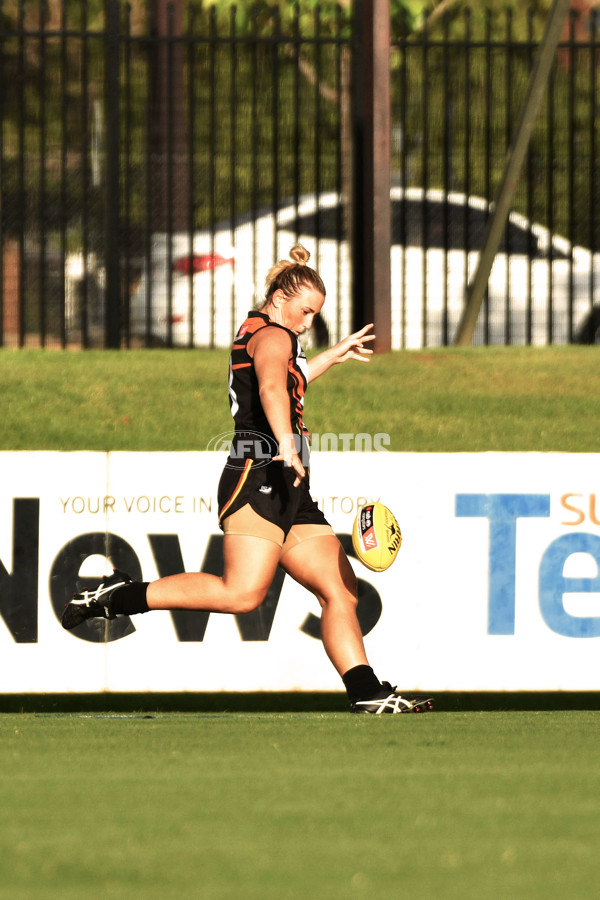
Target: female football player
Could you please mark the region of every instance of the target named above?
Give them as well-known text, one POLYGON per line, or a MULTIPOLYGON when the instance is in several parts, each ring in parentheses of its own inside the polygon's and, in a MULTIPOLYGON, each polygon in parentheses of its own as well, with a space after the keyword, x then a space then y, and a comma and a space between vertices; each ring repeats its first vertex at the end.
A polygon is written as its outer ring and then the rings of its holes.
POLYGON ((316 596, 322 608, 321 631, 325 651, 344 683, 353 713, 396 713, 429 708, 428 701, 406 700, 386 682, 380 682, 369 665, 357 616, 357 580, 342 546, 309 492, 308 435, 303 422, 303 403, 306 386, 333 366, 352 360, 368 362, 374 337, 371 323, 307 361, 299 341, 325 303, 325 287, 318 273, 307 265, 309 253, 299 244, 291 249, 290 259, 279 262, 268 272, 264 304, 250 313, 235 337, 230 360, 229 397, 235 428, 230 454, 218 487, 219 524, 224 533, 224 573, 221 578, 207 573, 181 573, 146 583, 135 582, 117 570, 94 591, 77 594, 64 610, 61 624, 70 630, 89 617, 111 618, 156 610, 188 609, 237 614, 253 611, 263 602, 278 566, 316 596))

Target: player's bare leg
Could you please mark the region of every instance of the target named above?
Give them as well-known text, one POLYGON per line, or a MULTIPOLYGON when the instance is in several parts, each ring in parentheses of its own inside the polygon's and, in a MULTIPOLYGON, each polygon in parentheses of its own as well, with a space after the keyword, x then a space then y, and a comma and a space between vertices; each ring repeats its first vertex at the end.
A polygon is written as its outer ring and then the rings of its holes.
POLYGON ((221 613, 246 613, 255 609, 262 603, 274 576, 281 550, 277 543, 255 536, 232 534, 224 537, 224 574, 222 578, 208 573, 183 573, 163 578, 150 583, 133 582, 129 576, 117 570, 101 582, 97 589, 90 591, 84 588, 64 608, 61 619, 64 629, 72 630, 89 618, 113 619, 118 615, 131 615, 157 609, 162 610, 180 609, 209 611, 221 613))
POLYGON ((357 581, 351 566, 336 536, 331 534, 311 538, 300 542, 283 554, 279 564, 287 573, 316 596, 322 608, 321 623, 321 636, 326 653, 340 675, 357 666, 368 665, 362 634, 356 613, 357 601, 357 581))
POLYGON ((276 543, 255 536, 232 534, 226 534, 223 542, 224 564, 223 578, 206 573, 183 573, 165 577, 150 583, 147 588, 146 599, 150 609, 176 609, 199 610, 238 614, 252 611, 261 604, 273 579, 281 550, 276 543))
MULTIPOLYGON (((387 682, 380 682, 367 661, 362 635, 356 612, 357 602, 357 582, 352 568, 337 538, 332 534, 323 534, 302 540, 283 553, 280 564, 284 570, 316 596, 322 608, 321 631, 324 649, 343 680, 349 697, 352 713, 389 714, 426 711, 433 708, 431 698, 405 698, 387 682)), ((301 531, 304 526, 296 526, 294 530, 301 531)))

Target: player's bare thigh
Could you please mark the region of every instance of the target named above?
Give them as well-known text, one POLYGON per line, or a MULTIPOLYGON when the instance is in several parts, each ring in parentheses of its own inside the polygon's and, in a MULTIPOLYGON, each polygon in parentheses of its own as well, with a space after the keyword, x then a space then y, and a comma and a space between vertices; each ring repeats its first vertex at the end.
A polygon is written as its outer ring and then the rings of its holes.
POLYGON ((279 563, 283 569, 297 581, 316 595, 321 604, 333 596, 348 595, 356 598, 356 576, 336 535, 329 525, 297 525, 292 528, 285 541, 279 563))
POLYGON ((258 537, 276 544, 280 549, 284 543, 284 530, 265 519, 253 510, 248 502, 235 512, 225 518, 223 522, 223 530, 226 536, 230 535, 258 537))
POLYGON ((255 597, 255 605, 259 605, 256 601, 264 599, 275 573, 284 539, 284 533, 282 529, 258 515, 247 503, 244 507, 227 517, 223 522, 224 538, 224 569, 223 582, 227 589, 249 597, 255 597))
POLYGON ((222 577, 206 573, 182 573, 158 579, 148 586, 147 601, 150 609, 196 609, 227 613, 245 613, 257 608, 264 600, 277 568, 280 552, 279 544, 256 535, 225 534, 223 547, 224 569, 222 577))
MULTIPOLYGON (((328 524, 302 524, 293 526, 285 538, 283 530, 259 516, 248 504, 224 520, 226 564, 226 573, 231 570, 232 577, 238 578, 250 560, 244 561, 240 572, 238 556, 244 551, 244 541, 262 540, 265 546, 261 548, 261 553, 266 553, 269 544, 278 550, 278 560, 281 567, 293 578, 317 596, 322 605, 332 599, 346 598, 354 603, 356 596, 356 577, 336 535, 328 524), (231 553, 226 552, 231 545, 231 553)), ((270 579, 266 585, 265 593, 270 583, 270 579)), ((230 578, 226 578, 227 583, 231 584, 230 578)))

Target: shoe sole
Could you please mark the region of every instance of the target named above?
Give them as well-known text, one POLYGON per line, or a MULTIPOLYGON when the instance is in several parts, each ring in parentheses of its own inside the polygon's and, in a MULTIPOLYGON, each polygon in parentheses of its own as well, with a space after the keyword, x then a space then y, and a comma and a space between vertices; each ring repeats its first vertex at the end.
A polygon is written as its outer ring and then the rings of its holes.
POLYGON ((418 700, 408 701, 411 705, 399 709, 390 713, 384 711, 370 710, 365 708, 355 709, 351 709, 352 714, 385 715, 393 715, 409 713, 422 713, 434 710, 434 705, 433 698, 419 698, 418 700))

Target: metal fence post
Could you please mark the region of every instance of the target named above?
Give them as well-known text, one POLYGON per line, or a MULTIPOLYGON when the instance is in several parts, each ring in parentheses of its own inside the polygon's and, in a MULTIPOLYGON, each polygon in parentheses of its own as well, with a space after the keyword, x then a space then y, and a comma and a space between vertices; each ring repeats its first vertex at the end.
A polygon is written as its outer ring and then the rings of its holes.
POLYGON ((354 14, 356 43, 353 92, 355 165, 352 257, 353 265, 353 322, 356 329, 370 322, 374 323, 376 336, 375 349, 381 353, 391 350, 391 272, 390 257, 391 235, 391 208, 390 199, 391 177, 390 80, 390 0, 355 0, 354 14))
POLYGON ((105 0, 106 37, 105 50, 105 87, 106 121, 105 148, 106 159, 105 182, 105 341, 107 348, 119 349, 121 342, 121 296, 119 250, 120 207, 119 182, 120 165, 119 154, 120 145, 119 118, 120 67, 119 62, 119 0, 105 0))

